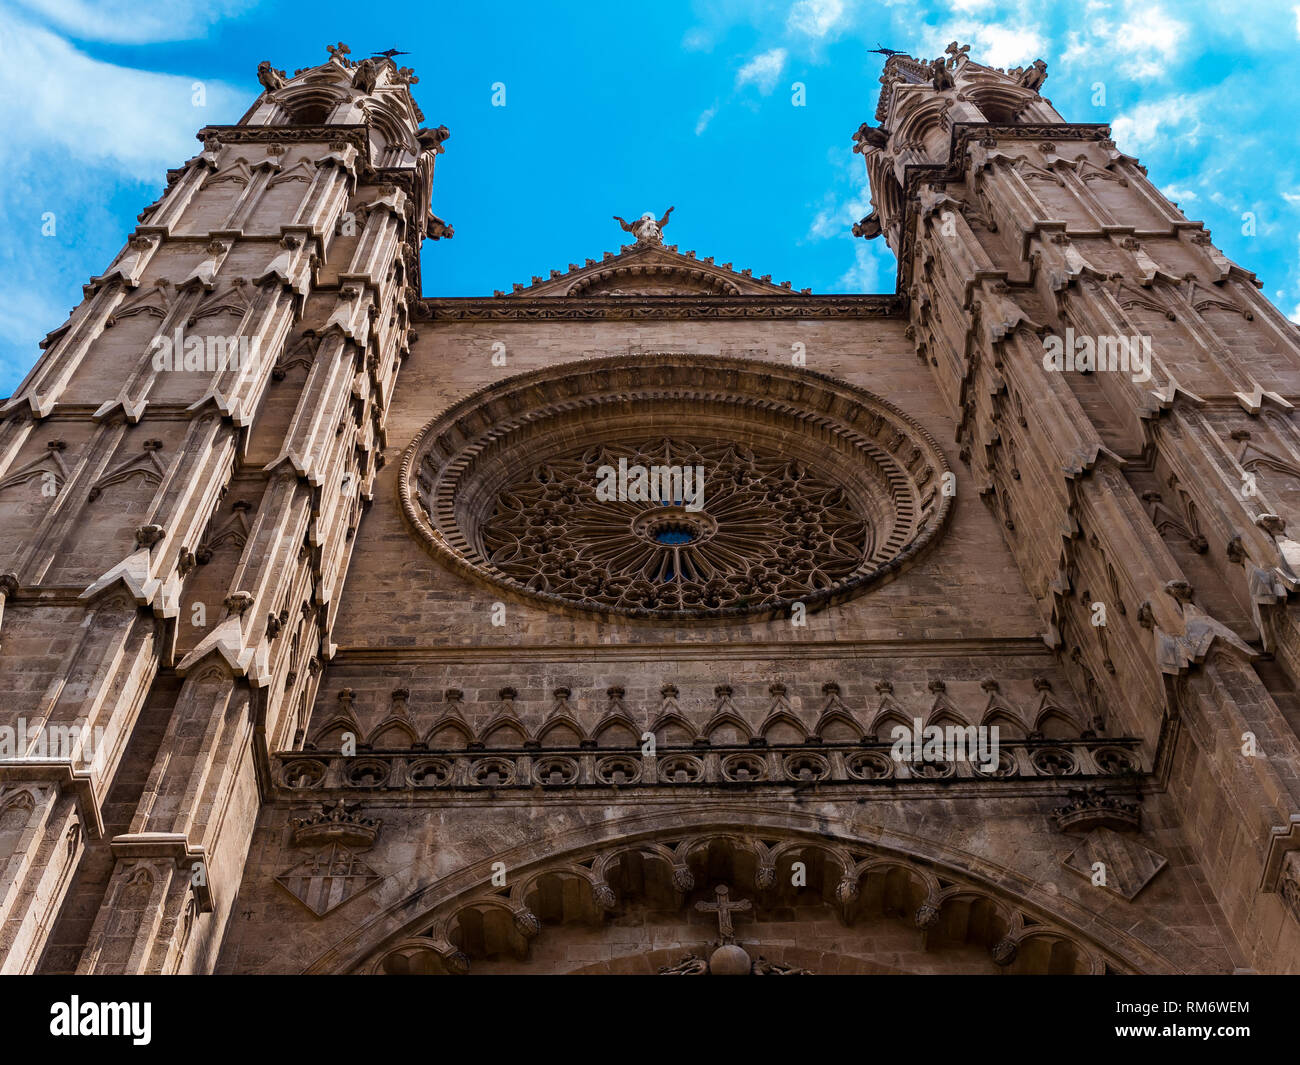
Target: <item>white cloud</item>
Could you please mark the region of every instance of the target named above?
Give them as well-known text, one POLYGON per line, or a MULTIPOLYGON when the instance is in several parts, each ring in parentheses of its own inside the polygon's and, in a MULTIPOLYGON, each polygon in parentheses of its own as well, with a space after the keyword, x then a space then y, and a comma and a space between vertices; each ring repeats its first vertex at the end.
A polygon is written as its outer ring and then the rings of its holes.
POLYGON ((1143 5, 1136 10, 1130 9, 1129 17, 1117 27, 1113 43, 1120 52, 1129 56, 1127 71, 1134 78, 1150 78, 1160 76, 1178 55, 1189 30, 1188 25, 1170 16, 1161 7, 1143 5))
POLYGON ((952 40, 972 44, 970 55, 978 62, 993 67, 1009 67, 1026 64, 1048 52, 1046 40, 1036 27, 1025 25, 1010 26, 978 23, 973 21, 957 21, 929 31, 926 38, 930 50, 936 55, 952 40))
POLYGON ((1029 62, 1040 57, 1045 50, 1045 40, 1035 29, 988 26, 980 35, 982 55, 989 64, 1000 67, 1029 62))
POLYGON ((1090 36, 1086 39, 1080 31, 1072 30, 1066 36, 1067 47, 1061 56, 1061 64, 1068 69, 1094 65, 1101 62, 1109 46, 1090 36))
POLYGON ((204 125, 233 120, 252 97, 255 89, 241 94, 217 82, 204 82, 206 106, 196 108, 192 101, 196 77, 166 75, 122 67, 92 59, 50 31, 27 24, 0 10, 0 38, 5 41, 6 61, 0 65, 0 96, 10 103, 6 114, 4 155, 0 155, 0 169, 25 160, 28 152, 62 148, 77 160, 108 165, 133 179, 161 181, 167 167, 173 167, 199 151, 193 134, 204 125), (30 77, 30 71, 47 71, 49 76, 30 77))
POLYGON ((189 39, 201 35, 207 27, 221 19, 238 13, 252 6, 252 0, 185 0, 181 4, 143 0, 17 0, 22 6, 65 32, 73 39, 135 44, 189 39))
POLYGON ((718 109, 718 103, 716 102, 702 113, 697 121, 695 128, 695 136, 701 136, 717 113, 718 109))
POLYGON ((5 42, 6 60, 0 67, 0 95, 7 103, 3 145, 0 149, 0 216, 8 221, 8 239, 0 245, 0 393, 13 387, 38 356, 37 341, 65 320, 89 274, 103 269, 120 247, 137 211, 155 198, 163 187, 168 167, 176 167, 200 149, 193 134, 204 125, 234 122, 257 92, 256 82, 239 92, 216 81, 205 81, 206 107, 193 106, 193 86, 198 77, 159 74, 101 62, 86 55, 56 33, 28 21, 10 9, 0 9, 0 39, 5 42), (53 215, 55 234, 41 236, 42 220, 53 215))
POLYGON ((783 48, 776 48, 756 56, 741 68, 737 75, 736 84, 738 88, 749 83, 755 84, 763 95, 768 95, 773 91, 785 65, 788 52, 783 48))
POLYGON ((871 211, 868 189, 864 188, 858 193, 842 200, 829 192, 809 228, 807 239, 820 240, 845 236, 851 233, 852 226, 871 211))
MULTIPOLYGON (((856 240, 854 250, 854 263, 839 279, 838 286, 841 291, 851 292, 874 293, 882 290, 881 279, 881 272, 882 261, 889 262, 888 251, 882 237, 872 241, 856 240), (877 251, 877 245, 885 249, 883 255, 877 251)), ((883 287, 892 289, 892 278, 891 283, 883 287)))
POLYGON ((1176 135, 1187 144, 1195 144, 1200 130, 1200 97, 1191 95, 1179 95, 1140 104, 1131 111, 1117 117, 1112 124, 1113 136, 1121 150, 1134 154, 1145 148, 1154 146, 1176 135))
MULTIPOLYGON (((1288 316, 1291 321, 1300 324, 1300 303, 1298 303, 1288 316)), ((1280 291, 1277 296, 1279 300, 1283 297, 1280 291)), ((1298 18, 1300 18, 1300 14, 1298 14, 1298 18)))
POLYGON ((23 343, 14 345, 22 354, 17 357, 0 352, 0 392, 8 394, 41 354, 36 342, 67 320, 70 300, 56 300, 47 294, 48 280, 28 277, 19 279, 9 278, 0 290, 0 336, 23 343))
POLYGON ((799 0, 791 9, 787 22, 787 29, 792 32, 798 32, 811 37, 822 38, 840 25, 846 12, 842 0, 799 0))
POLYGON ((1192 189, 1185 187, 1180 188, 1174 185, 1169 185, 1160 190, 1163 195, 1168 198, 1177 202, 1195 202, 1198 198, 1198 194, 1192 189))
POLYGON ((1118 21, 1099 16, 1088 22, 1083 30, 1073 30, 1067 36, 1067 46, 1061 61, 1067 65, 1112 65, 1119 73, 1137 80, 1148 80, 1161 76, 1184 52, 1191 26, 1169 14, 1160 6, 1128 0, 1118 21))

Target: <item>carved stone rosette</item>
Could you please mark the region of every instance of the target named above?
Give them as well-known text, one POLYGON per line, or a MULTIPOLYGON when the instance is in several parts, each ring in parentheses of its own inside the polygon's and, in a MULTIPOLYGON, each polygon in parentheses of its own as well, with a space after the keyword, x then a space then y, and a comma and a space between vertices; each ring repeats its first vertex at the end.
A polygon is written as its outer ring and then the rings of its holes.
POLYGON ((888 402, 860 389, 804 370, 728 357, 660 354, 594 359, 520 375, 478 392, 443 413, 420 432, 405 453, 398 489, 406 522, 433 556, 481 581, 508 588, 558 609, 680 621, 788 614, 796 602, 811 610, 847 599, 896 574, 936 538, 950 512, 951 496, 943 491, 948 465, 929 433, 888 402), (694 508, 679 498, 600 498, 600 472, 621 466, 703 470, 704 492, 694 508))

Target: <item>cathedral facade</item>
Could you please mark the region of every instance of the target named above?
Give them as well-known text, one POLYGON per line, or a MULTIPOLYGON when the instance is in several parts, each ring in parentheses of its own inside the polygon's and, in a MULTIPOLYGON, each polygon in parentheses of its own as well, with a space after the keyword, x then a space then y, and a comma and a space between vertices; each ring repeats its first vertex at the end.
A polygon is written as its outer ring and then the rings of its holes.
POLYGON ((1300 332, 1097 125, 1068 123, 1041 93, 1046 66, 993 70, 953 45, 941 59, 888 58, 875 117, 856 133, 875 207, 854 232, 887 241, 901 263, 896 294, 818 295, 672 243, 672 211, 611 223, 611 249, 482 299, 422 294, 419 250, 454 233, 431 209, 448 130, 425 124, 406 68, 339 47, 293 76, 262 63, 262 94, 238 124, 201 130, 202 152, 179 167, 0 414, 0 972, 424 974, 1271 973, 1300 971, 1300 601, 1300 544, 1288 536, 1300 513, 1300 332))

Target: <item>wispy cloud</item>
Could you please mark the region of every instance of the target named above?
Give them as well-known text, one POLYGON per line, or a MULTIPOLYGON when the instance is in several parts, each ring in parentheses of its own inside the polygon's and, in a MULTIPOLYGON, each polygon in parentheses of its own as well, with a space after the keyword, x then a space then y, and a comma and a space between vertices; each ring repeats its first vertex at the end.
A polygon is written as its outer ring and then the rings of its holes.
POLYGON ((790 31, 815 38, 824 38, 842 25, 845 15, 845 7, 842 0, 800 0, 792 7, 787 20, 787 27, 790 31))
POLYGON ((5 62, 0 65, 0 95, 10 102, 5 123, 5 154, 0 157, 0 168, 21 161, 31 152, 61 148, 78 161, 110 166, 133 179, 158 180, 167 168, 196 153, 195 131, 206 123, 226 120, 249 97, 218 82, 131 69, 93 59, 58 35, 0 10, 0 37, 5 43, 5 62), (57 76, 31 77, 29 71, 57 71, 57 76), (196 83, 201 85, 203 106, 195 106, 196 83))
POLYGON ((219 20, 252 7, 254 0, 185 0, 181 3, 163 3, 140 0, 17 0, 31 15, 63 31, 76 40, 135 44, 191 39, 219 20))
POLYGON ((688 51, 695 51, 708 52, 713 48, 713 42, 709 34, 704 29, 696 27, 690 30, 683 36, 682 47, 688 51))
POLYGON ((788 53, 786 49, 778 47, 755 56, 738 71, 735 84, 738 88, 751 83, 755 84, 762 95, 768 95, 773 91, 785 65, 788 53))
POLYGON ((1176 136, 1188 144, 1195 144, 1201 128, 1200 115, 1202 100, 1196 95, 1181 94, 1158 100, 1141 103, 1130 111, 1115 118, 1111 124, 1115 140, 1122 150, 1133 153, 1176 136))
POLYGON ((1188 23, 1172 16, 1159 4, 1141 3, 1128 0, 1120 14, 1113 18, 1109 6, 1099 9, 1104 13, 1086 22, 1083 29, 1070 32, 1067 38, 1069 45, 1062 56, 1062 62, 1069 64, 1107 65, 1125 76, 1138 80, 1148 80, 1163 76, 1184 53, 1191 28, 1188 23))
MULTIPOLYGON (((38 356, 37 341, 63 321, 80 296, 80 285, 107 265, 129 231, 134 212, 111 202, 120 191, 137 210, 157 195, 167 170, 196 153, 195 131, 202 126, 235 120, 251 95, 213 81, 128 68, 94 59, 57 33, 11 10, 0 9, 0 38, 5 44, 5 62, 0 65, 0 96, 7 101, 4 146, 0 153, 0 214, 11 223, 0 253, 0 391, 7 391, 38 356)), ((48 2, 37 5, 45 15, 71 19, 80 11, 80 5, 48 2)))
POLYGON ((854 246, 853 263, 839 278, 838 289, 847 292, 870 293, 892 290, 894 261, 880 240, 869 242, 860 239, 854 246))
POLYGON ((968 19, 953 21, 939 27, 929 29, 925 37, 928 50, 937 56, 949 42, 955 39, 972 45, 972 54, 978 56, 978 62, 997 67, 1005 67, 1028 63, 1041 56, 1047 51, 1047 43, 1042 31, 1031 23, 1019 23, 1007 25, 996 23, 983 23, 968 19))

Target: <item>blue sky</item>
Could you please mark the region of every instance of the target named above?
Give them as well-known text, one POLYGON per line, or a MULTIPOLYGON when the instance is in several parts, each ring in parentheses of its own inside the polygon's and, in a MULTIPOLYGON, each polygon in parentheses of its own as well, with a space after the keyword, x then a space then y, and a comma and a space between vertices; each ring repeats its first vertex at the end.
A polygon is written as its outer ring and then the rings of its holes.
POLYGON ((1068 120, 1111 122, 1120 148, 1141 158, 1156 184, 1207 225, 1230 257, 1258 273, 1270 298, 1300 321, 1300 123, 1296 123, 1300 5, 1291 0, 1238 3, 1130 0, 889 2, 822 0, 619 3, 296 3, 243 0, 0 0, 0 213, 8 222, 0 232, 0 395, 10 393, 38 355, 37 341, 65 320, 87 280, 107 266, 172 168, 197 151, 196 129, 237 120, 257 94, 256 64, 264 58, 289 71, 326 60, 325 44, 345 40, 357 56, 396 46, 421 78, 414 90, 430 125, 447 124, 453 133, 440 160, 432 209, 456 227, 454 240, 425 244, 424 293, 477 296, 615 249, 626 237, 610 218, 675 207, 667 241, 817 291, 893 291, 895 263, 883 242, 854 240, 849 226, 869 210, 862 160, 851 152, 852 131, 873 116, 882 58, 866 51, 880 44, 929 58, 959 38, 979 61, 1006 67, 1044 57, 1050 68, 1044 92, 1068 120), (505 107, 492 106, 495 83, 505 85, 505 107), (1255 235, 1243 234, 1243 212, 1255 215, 1255 235), (804 85, 804 107, 792 103, 795 82, 804 85))

